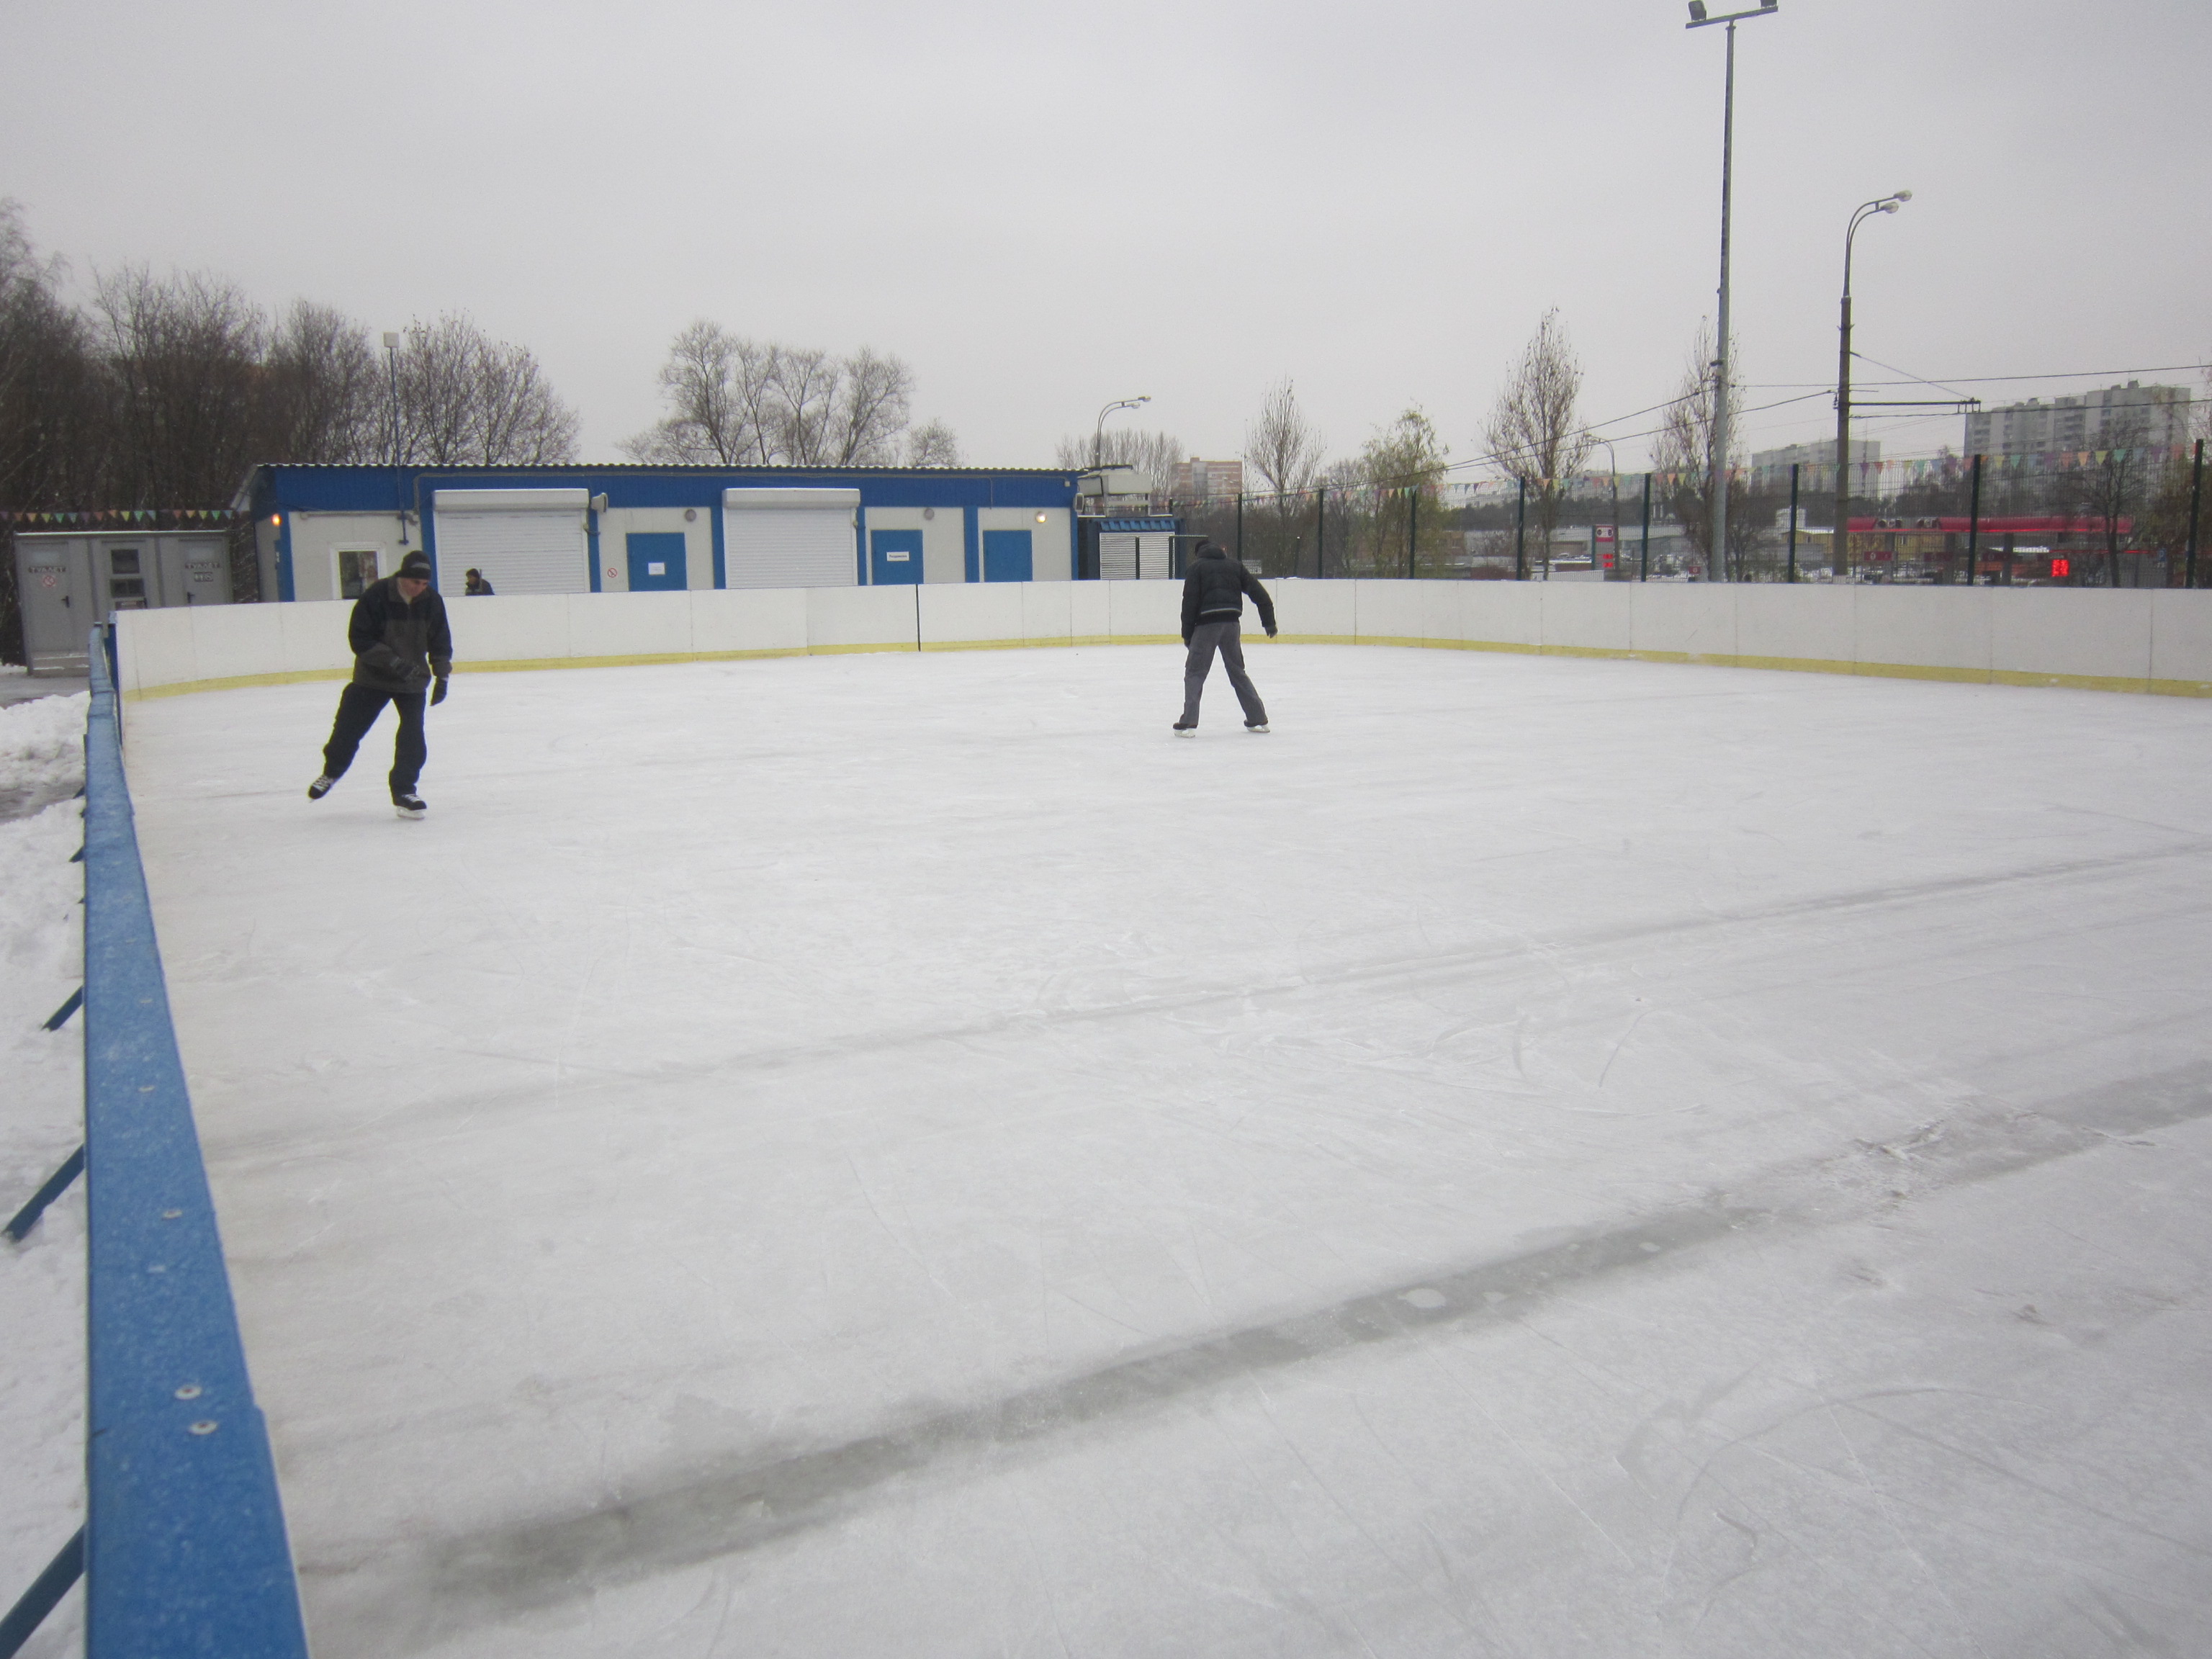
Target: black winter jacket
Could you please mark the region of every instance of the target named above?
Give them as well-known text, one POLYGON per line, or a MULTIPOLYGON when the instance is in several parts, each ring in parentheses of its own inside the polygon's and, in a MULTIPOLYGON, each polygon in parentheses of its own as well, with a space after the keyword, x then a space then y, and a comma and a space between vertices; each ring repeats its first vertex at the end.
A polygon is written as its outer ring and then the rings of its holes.
POLYGON ((452 638, 441 596, 428 588, 411 605, 399 593, 396 578, 387 578, 373 584, 356 602, 349 623, 349 641, 356 657, 353 683, 374 690, 398 693, 419 693, 428 689, 433 674, 442 678, 452 672, 452 638))
POLYGON ((1276 627, 1273 600, 1261 584, 1241 563, 1218 549, 1209 549, 1192 560, 1185 581, 1182 610, 1182 635, 1186 645, 1200 623, 1234 621, 1242 617, 1242 596, 1249 595, 1256 606, 1264 628, 1272 635, 1276 627))

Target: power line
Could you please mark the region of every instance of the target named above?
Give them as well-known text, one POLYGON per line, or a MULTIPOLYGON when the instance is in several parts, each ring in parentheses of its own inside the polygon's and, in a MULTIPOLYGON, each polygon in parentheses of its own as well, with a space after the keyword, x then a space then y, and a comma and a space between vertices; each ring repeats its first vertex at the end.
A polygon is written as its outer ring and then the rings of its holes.
MULTIPOLYGON (((2101 379, 2165 373, 2200 373, 2209 367, 2204 362, 2091 371, 1948 378, 1945 381, 1925 380, 1868 356, 1866 360, 1909 378, 1899 382, 1863 382, 1868 386, 1911 384, 1935 385, 1948 390, 1957 385, 2022 382, 2079 379, 2101 379)), ((1748 383, 1744 389, 1794 389, 1816 386, 1831 390, 1833 383, 1748 383)))

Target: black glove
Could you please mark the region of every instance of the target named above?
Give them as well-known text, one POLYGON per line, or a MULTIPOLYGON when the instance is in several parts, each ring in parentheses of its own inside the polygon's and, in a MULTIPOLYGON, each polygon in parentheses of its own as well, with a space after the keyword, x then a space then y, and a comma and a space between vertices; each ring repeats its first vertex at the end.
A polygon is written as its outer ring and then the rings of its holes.
POLYGON ((1265 629, 1266 635, 1271 639, 1276 637, 1277 629, 1273 623, 1268 623, 1265 629))
POLYGON ((435 678, 433 690, 429 699, 429 706, 435 706, 442 702, 447 696, 449 684, 447 678, 441 676, 435 678))

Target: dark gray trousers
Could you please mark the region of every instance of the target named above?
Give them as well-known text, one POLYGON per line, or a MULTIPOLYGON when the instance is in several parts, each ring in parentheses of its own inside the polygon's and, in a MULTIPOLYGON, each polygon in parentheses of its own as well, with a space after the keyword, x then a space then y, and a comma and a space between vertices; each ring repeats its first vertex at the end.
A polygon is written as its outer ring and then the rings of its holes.
POLYGON ((1267 717, 1262 700, 1244 669, 1238 621, 1233 620, 1200 624, 1194 629, 1188 645, 1184 678, 1185 701, 1181 723, 1194 726, 1198 721, 1201 695, 1217 650, 1242 708, 1247 725, 1267 724, 1267 717))
POLYGON ((393 799, 415 790, 428 756, 424 724, 425 692, 392 692, 350 683, 344 687, 331 737, 324 750, 324 775, 335 780, 343 776, 352 764, 360 744, 389 701, 399 719, 392 767, 387 779, 393 799))

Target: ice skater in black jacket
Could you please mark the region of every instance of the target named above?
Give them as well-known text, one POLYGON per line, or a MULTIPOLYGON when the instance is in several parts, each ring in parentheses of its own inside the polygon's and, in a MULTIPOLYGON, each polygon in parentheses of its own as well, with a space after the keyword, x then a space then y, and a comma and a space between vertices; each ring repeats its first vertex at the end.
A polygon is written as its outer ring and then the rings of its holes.
POLYGON ((430 587, 431 569, 427 556, 418 551, 407 554, 397 575, 374 583, 358 599, 349 623, 349 641, 356 657, 353 678, 343 691, 331 737, 325 749, 323 773, 307 787, 309 799, 320 799, 348 770, 362 740, 389 702, 400 721, 389 783, 394 809, 402 818, 421 819, 428 810, 416 789, 428 753, 424 735, 425 692, 431 705, 444 701, 452 668, 452 641, 442 598, 430 587))
POLYGON ((1202 543, 1186 575, 1182 609, 1182 635, 1187 647, 1184 708, 1173 729, 1188 737, 1198 726, 1200 697, 1217 650, 1243 711, 1246 730, 1264 734, 1269 730, 1265 706, 1245 671, 1239 634, 1243 598, 1249 594, 1256 606, 1267 635, 1273 638, 1278 631, 1272 599, 1259 580, 1215 543, 1202 543))

